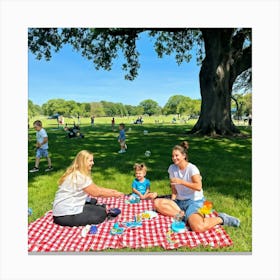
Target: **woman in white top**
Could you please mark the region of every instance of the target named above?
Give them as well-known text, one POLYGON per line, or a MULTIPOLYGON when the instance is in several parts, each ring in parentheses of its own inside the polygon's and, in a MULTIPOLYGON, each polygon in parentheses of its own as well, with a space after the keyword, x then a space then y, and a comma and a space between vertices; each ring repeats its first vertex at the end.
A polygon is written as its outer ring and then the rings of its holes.
POLYGON ((224 213, 218 213, 218 217, 203 217, 197 210, 202 207, 205 200, 203 193, 201 176, 197 167, 188 161, 188 151, 189 145, 186 140, 179 145, 175 146, 172 151, 172 160, 174 164, 171 164, 168 169, 171 187, 172 190, 171 199, 159 198, 154 201, 156 210, 163 215, 171 216, 177 219, 181 219, 188 223, 192 230, 198 232, 203 232, 219 224, 231 226, 239 226, 240 222, 237 218, 228 215, 224 213))
POLYGON ((94 163, 93 156, 91 152, 82 149, 76 156, 73 162, 59 180, 59 187, 56 193, 53 205, 53 217, 55 223, 64 226, 81 226, 89 224, 98 224, 104 221, 107 216, 106 208, 101 205, 96 205, 97 200, 92 198, 91 200, 87 202, 87 197, 120 197, 125 194, 115 190, 101 187, 94 184, 91 178, 91 169, 94 163))

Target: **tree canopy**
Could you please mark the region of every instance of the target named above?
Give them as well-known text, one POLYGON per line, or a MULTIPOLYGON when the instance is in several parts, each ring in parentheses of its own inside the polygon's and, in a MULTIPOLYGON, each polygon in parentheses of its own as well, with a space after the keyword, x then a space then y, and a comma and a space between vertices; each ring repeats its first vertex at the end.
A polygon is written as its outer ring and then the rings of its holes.
POLYGON ((31 118, 37 115, 40 115, 42 111, 41 107, 40 106, 35 104, 30 100, 28 100, 28 118, 31 118))

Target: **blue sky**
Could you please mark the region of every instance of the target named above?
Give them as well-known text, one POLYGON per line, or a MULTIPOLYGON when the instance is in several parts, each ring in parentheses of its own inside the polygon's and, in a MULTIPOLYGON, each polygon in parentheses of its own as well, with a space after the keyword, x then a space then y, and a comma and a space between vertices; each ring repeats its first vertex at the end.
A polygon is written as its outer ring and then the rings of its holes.
POLYGON ((199 68, 196 64, 195 55, 189 63, 184 63, 178 66, 173 56, 165 56, 161 59, 158 58, 153 47, 152 39, 145 35, 141 35, 141 37, 138 41, 137 48, 140 54, 139 59, 141 66, 139 70, 138 75, 132 82, 124 79, 125 72, 121 68, 123 61, 123 57, 119 56, 113 63, 113 67, 111 71, 106 71, 102 69, 96 70, 92 62, 82 57, 80 53, 73 51, 71 46, 65 46, 57 53, 53 52, 51 61, 37 60, 33 54, 29 52, 28 59, 28 97, 34 104, 41 105, 51 99, 61 98, 67 100, 73 100, 77 102, 97 102, 102 100, 132 105, 137 105, 142 101, 146 99, 152 99, 157 102, 160 106, 164 106, 170 97, 176 94, 188 96, 193 99, 200 99, 199 82, 199 68))

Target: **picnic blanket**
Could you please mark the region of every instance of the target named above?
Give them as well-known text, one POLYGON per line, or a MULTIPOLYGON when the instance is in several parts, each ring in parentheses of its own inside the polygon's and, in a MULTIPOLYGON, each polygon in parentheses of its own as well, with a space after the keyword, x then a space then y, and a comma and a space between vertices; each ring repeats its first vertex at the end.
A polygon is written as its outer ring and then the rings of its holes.
MULTIPOLYGON (((160 246, 167 250, 178 248, 184 246, 191 248, 199 246, 209 246, 213 248, 231 246, 233 243, 223 227, 219 225, 203 233, 196 233, 187 228, 186 232, 180 233, 176 233, 171 230, 171 226, 173 219, 159 214, 150 219, 142 219, 142 226, 134 227, 125 227, 123 234, 111 234, 112 229, 117 222, 120 225, 134 220, 136 215, 140 214, 146 211, 153 211, 153 200, 142 200, 138 203, 132 204, 127 203, 127 196, 120 198, 97 198, 98 203, 106 204, 107 209, 114 208, 118 208, 122 211, 116 218, 109 220, 97 225, 97 232, 93 234, 88 233, 83 237, 82 231, 84 226, 75 227, 61 226, 53 223, 52 210, 48 211, 45 215, 28 225, 28 252, 76 252, 99 251, 110 248, 115 249, 124 248, 128 247, 134 249, 160 246)), ((214 212, 209 215, 216 215, 214 212)))

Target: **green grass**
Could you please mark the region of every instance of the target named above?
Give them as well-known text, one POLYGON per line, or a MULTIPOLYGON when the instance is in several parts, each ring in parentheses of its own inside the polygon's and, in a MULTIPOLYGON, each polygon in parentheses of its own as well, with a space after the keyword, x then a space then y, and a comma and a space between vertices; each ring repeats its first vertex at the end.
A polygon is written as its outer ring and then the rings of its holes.
MULTIPOLYGON (((28 195, 28 207, 32 208, 33 214, 28 217, 28 222, 34 221, 52 208, 52 203, 57 187, 57 181, 80 149, 88 149, 94 153, 95 163, 92 173, 93 180, 98 185, 110 188, 115 188, 127 194, 131 191, 131 183, 134 177, 133 172, 133 166, 135 162, 145 162, 148 168, 147 178, 151 179, 151 189, 161 194, 169 194, 170 190, 167 169, 171 163, 171 151, 173 146, 183 140, 188 140, 190 144, 189 160, 198 166, 202 175, 204 193, 208 200, 213 201, 215 210, 228 213, 241 219, 241 228, 226 227, 226 230, 235 244, 228 248, 214 249, 201 247, 193 249, 185 248, 178 248, 175 252, 252 252, 252 175, 251 150, 252 142, 250 128, 239 126, 246 137, 234 138, 215 138, 186 135, 186 129, 190 129, 194 122, 190 121, 186 124, 180 121, 175 124, 171 124, 172 116, 163 118, 144 118, 144 125, 134 125, 130 123, 136 118, 116 118, 116 124, 122 122, 126 123, 128 150, 126 154, 118 154, 119 146, 117 140, 118 130, 113 132, 111 128, 111 118, 96 118, 94 127, 90 127, 90 119, 81 119, 81 132, 85 135, 84 139, 77 138, 69 139, 62 128, 58 129, 56 121, 40 117, 49 135, 49 149, 55 171, 48 173, 43 171, 47 165, 46 160, 42 159, 40 165, 40 172, 29 174, 28 195), (151 150, 151 155, 148 159, 144 154, 146 150, 151 150), (148 135, 144 135, 143 130, 148 130, 148 135), (156 124, 154 119, 159 119, 160 123, 156 124)), ((28 170, 34 166, 35 154, 34 146, 35 142, 35 131, 31 128, 29 132, 28 155, 28 170)), ((137 249, 138 252, 163 252, 162 248, 137 249)), ((128 248, 120 250, 107 250, 107 252, 136 252, 128 248)), ((70 125, 74 122, 70 119, 65 121, 70 125)))

